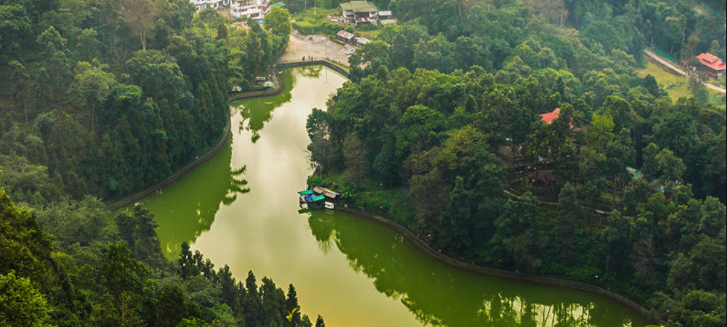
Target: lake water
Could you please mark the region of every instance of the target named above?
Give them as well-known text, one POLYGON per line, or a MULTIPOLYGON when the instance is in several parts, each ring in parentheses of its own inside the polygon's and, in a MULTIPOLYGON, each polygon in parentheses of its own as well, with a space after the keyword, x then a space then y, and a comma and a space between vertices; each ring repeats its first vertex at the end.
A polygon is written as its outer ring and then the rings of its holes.
POLYGON ((232 137, 220 153, 173 184, 140 202, 155 214, 162 248, 169 260, 179 255, 181 242, 189 242, 193 250, 199 250, 218 267, 228 264, 238 280, 244 280, 251 269, 259 280, 265 275, 286 291, 290 282, 296 287, 302 311, 314 320, 321 313, 329 327, 482 326, 597 326, 601 327, 642 326, 647 322, 618 304, 591 294, 552 287, 482 276, 445 265, 424 254, 392 230, 367 220, 339 212, 299 213, 297 192, 306 188, 306 177, 312 173, 306 146, 310 143, 304 125, 312 108, 323 108, 330 95, 346 81, 344 77, 324 67, 317 66, 284 70, 281 75, 285 89, 276 96, 246 100, 231 104, 232 137))

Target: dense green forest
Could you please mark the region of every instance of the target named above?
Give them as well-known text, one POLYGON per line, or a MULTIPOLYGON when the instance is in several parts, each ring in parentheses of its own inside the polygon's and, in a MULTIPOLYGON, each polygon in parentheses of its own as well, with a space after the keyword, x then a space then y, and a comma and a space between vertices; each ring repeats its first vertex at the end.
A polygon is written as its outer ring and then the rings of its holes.
POLYGON ((711 101, 697 81, 691 88, 694 96, 673 102, 651 76, 640 78, 634 73, 643 62, 642 49, 651 44, 684 59, 706 51, 725 56, 724 2, 632 1, 460 1, 392 0, 388 5, 406 23, 381 29, 378 38, 351 55, 351 79, 329 100, 327 111, 315 109, 307 124, 311 155, 317 170, 308 183, 328 185, 343 191, 350 201, 399 219, 452 255, 485 265, 576 280, 611 289, 651 308, 653 317, 672 326, 720 326, 726 324, 725 293, 725 195, 726 189, 725 100, 711 101), (539 115, 551 112, 560 107, 558 117, 546 124, 539 115))
POLYGON ((285 48, 290 30, 272 20, 267 29, 254 22, 246 29, 230 28, 228 20, 212 9, 195 16, 194 6, 185 0, 155 1, 147 0, 29 1, 8 1, 0 6, 0 77, 0 152, 0 165, 5 167, 5 188, 16 200, 41 205, 59 199, 61 191, 78 200, 88 193, 106 199, 115 198, 157 183, 200 154, 220 137, 228 117, 227 97, 230 85, 250 86, 249 80, 257 73, 266 72, 269 61, 285 48), (34 178, 47 174, 50 182, 28 181, 27 171, 35 171, 34 178))
MULTIPOLYGON (((102 204, 90 196, 77 203, 56 203, 50 208, 37 213, 30 209, 15 205, 5 191, 0 188, 0 306, 0 326, 186 326, 290 326, 313 326, 308 316, 300 314, 296 291, 292 284, 288 286, 287 294, 270 279, 262 278, 260 286, 251 270, 244 282, 235 280, 228 266, 215 270, 214 265, 199 252, 191 252, 187 243, 182 245, 182 253, 175 263, 166 261, 162 256, 155 230, 154 215, 138 206, 131 212, 121 212, 111 221, 102 204)), ((315 326, 325 326, 319 315, 315 326)))
MULTIPOLYGON (((393 11, 402 23, 379 30, 377 39, 352 55, 350 80, 330 101, 326 111, 315 109, 308 122, 311 156, 318 169, 310 183, 336 186, 353 202, 384 212, 411 226, 448 253, 485 265, 572 279, 609 288, 650 307, 654 317, 670 326, 724 326, 727 315, 725 304, 725 224, 726 172, 725 99, 711 100, 697 78, 689 86, 694 96, 673 102, 651 76, 639 79, 634 70, 644 64, 641 50, 650 45, 684 61, 704 51, 725 58, 725 10, 724 1, 681 1, 381 0, 373 3, 393 11), (559 116, 547 125, 537 116, 560 108, 559 116)), ((152 214, 141 207, 111 217, 98 198, 113 199, 155 184, 203 152, 219 138, 228 120, 227 92, 233 84, 252 89, 249 79, 267 70, 268 63, 285 48, 290 30, 286 10, 274 9, 262 25, 248 21, 245 27, 233 27, 213 9, 196 14, 188 0, 0 0, 0 302, 0 326, 205 326, 257 326, 314 325, 300 311, 292 284, 286 293, 265 277, 259 286, 251 271, 244 283, 233 278, 228 266, 215 270, 211 262, 185 245, 177 262, 167 262, 161 255, 152 214)), ((296 13, 309 4, 295 0, 288 5, 296 13)), ((320 0, 321 7, 337 7, 338 1, 320 0)))
MULTIPOLYGON (((286 10, 276 10, 263 26, 250 22, 247 28, 232 28, 229 21, 212 9, 196 15, 188 0, 4 0, 0 2, 0 190, 0 326, 290 326, 313 326, 309 317, 300 313, 295 288, 290 284, 286 293, 267 277, 259 282, 251 271, 244 282, 235 280, 228 266, 215 270, 213 264, 184 243, 180 258, 172 263, 163 258, 155 229, 154 215, 141 207, 112 216, 98 198, 115 198, 160 182, 220 138, 228 119, 227 91, 232 84, 250 88, 249 80, 256 74, 266 72, 270 60, 285 48, 290 30, 286 10)), ((325 325, 319 315, 316 326, 325 325)))

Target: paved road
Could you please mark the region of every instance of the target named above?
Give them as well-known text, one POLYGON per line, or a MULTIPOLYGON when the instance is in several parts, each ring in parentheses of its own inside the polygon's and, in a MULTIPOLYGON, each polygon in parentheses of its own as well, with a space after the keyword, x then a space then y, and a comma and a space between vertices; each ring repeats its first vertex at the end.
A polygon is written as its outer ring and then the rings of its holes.
MULTIPOLYGON (((679 76, 688 77, 687 73, 667 60, 665 60, 648 49, 644 49, 644 54, 648 57, 658 62, 663 66, 668 67, 671 73, 679 76)), ((727 90, 705 82, 702 82, 705 86, 716 91, 723 93, 727 93, 727 90)))

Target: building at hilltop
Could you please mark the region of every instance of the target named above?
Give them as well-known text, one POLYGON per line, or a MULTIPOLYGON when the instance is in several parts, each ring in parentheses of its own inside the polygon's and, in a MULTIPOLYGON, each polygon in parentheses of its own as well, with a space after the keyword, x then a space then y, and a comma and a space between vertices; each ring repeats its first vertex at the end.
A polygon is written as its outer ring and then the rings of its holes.
POLYGON ((230 15, 236 18, 245 16, 254 19, 260 20, 264 18, 265 14, 270 11, 271 5, 269 0, 232 0, 230 7, 230 15))
POLYGON ((201 11, 206 9, 209 8, 213 8, 218 10, 222 8, 230 5, 230 0, 190 0, 191 3, 196 6, 197 11, 201 11))
POLYGON ((281 2, 271 5, 269 0, 190 0, 190 2, 196 6, 198 12, 210 8, 218 10, 225 8, 229 8, 229 13, 233 18, 246 17, 258 20, 264 19, 265 14, 269 11, 272 6, 284 6, 284 3, 281 2))
POLYGON ((367 24, 369 23, 377 25, 378 15, 378 9, 373 3, 366 1, 349 1, 351 2, 341 3, 340 6, 342 10, 342 15, 345 22, 356 26, 359 24, 367 24))

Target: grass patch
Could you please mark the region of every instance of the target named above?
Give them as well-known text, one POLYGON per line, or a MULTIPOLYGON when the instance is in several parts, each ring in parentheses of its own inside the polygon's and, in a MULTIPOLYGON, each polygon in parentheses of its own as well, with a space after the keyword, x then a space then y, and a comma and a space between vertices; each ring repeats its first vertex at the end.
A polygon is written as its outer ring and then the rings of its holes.
POLYGON ((366 38, 372 40, 376 39, 380 31, 378 30, 369 30, 365 31, 355 30, 355 34, 358 36, 366 38))
POLYGON ((352 32, 358 36, 364 37, 372 40, 375 39, 379 32, 378 27, 371 25, 363 25, 356 27, 334 23, 329 22, 327 17, 330 15, 340 15, 340 9, 335 8, 333 9, 320 9, 314 10, 312 9, 293 15, 292 19, 295 21, 292 25, 301 32, 308 35, 313 34, 321 34, 333 36, 340 30, 344 30, 352 32))
POLYGON ((646 68, 642 69, 638 71, 638 75, 643 78, 650 74, 654 77, 660 86, 664 86, 669 85, 680 82, 688 83, 688 78, 684 77, 680 77, 669 73, 650 61, 647 61, 646 68))
MULTIPOLYGON (((666 90, 670 98, 675 102, 682 97, 692 97, 692 95, 688 88, 689 78, 674 75, 662 69, 654 63, 647 61, 646 68, 636 71, 641 78, 651 75, 655 78, 660 87, 677 83, 684 83, 666 90)), ((720 104, 724 94, 711 89, 707 89, 709 96, 709 100, 711 103, 720 104)))
POLYGON ((292 17, 293 23, 293 27, 300 32, 307 35, 318 34, 333 36, 340 30, 343 29, 349 31, 353 31, 353 27, 335 24, 328 21, 327 16, 337 13, 338 9, 310 9, 304 12, 296 14, 292 17))

